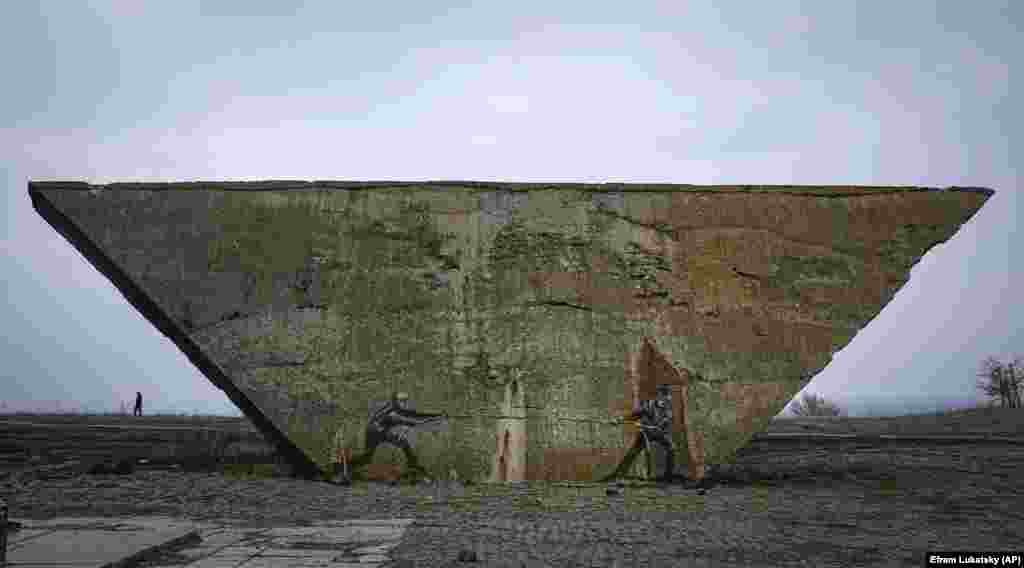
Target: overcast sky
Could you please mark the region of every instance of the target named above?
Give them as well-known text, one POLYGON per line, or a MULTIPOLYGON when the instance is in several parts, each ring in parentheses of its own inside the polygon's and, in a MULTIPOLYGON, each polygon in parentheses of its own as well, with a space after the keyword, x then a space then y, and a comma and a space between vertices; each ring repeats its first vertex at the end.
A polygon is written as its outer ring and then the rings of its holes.
POLYGON ((926 255, 895 299, 806 389, 836 400, 856 415, 871 407, 895 410, 967 405, 978 398, 971 379, 982 357, 1024 354, 1024 265, 1021 253, 1021 93, 1010 67, 1019 68, 1024 10, 1020 1, 938 2, 597 2, 315 3, 296 9, 293 2, 174 2, 162 2, 3 2, 0 6, 0 59, 5 76, 0 117, 4 193, 0 232, 3 297, 0 301, 0 398, 8 409, 116 410, 141 389, 150 411, 236 413, 235 408, 83 258, 33 211, 27 193, 28 180, 143 181, 279 179, 573 181, 606 181, 714 184, 972 185, 994 188, 998 193, 952 240, 926 255))

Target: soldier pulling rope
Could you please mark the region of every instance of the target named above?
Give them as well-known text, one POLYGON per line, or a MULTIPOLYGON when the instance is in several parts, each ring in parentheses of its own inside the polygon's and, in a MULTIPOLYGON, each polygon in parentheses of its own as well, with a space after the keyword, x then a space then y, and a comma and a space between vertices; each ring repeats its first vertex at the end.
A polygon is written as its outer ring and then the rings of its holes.
POLYGON ((447 413, 433 414, 416 412, 409 407, 408 395, 402 391, 393 394, 392 399, 371 416, 366 429, 366 448, 363 454, 352 460, 351 467, 352 475, 357 470, 370 462, 378 446, 384 442, 403 450, 410 473, 425 473, 408 441, 409 428, 446 418, 447 413))
MULTIPOLYGON (((441 420, 454 419, 527 419, 527 416, 477 414, 419 413, 410 409, 407 393, 393 393, 392 399, 372 415, 366 429, 366 451, 351 462, 351 470, 345 466, 343 477, 345 481, 349 481, 349 475, 370 462, 378 446, 384 442, 403 450, 410 473, 426 474, 408 441, 409 428, 441 420)), ((641 451, 649 448, 652 441, 665 449, 667 457, 666 471, 658 480, 671 481, 674 469, 674 446, 671 439, 672 412, 671 407, 671 391, 669 385, 659 385, 656 399, 644 401, 635 407, 630 415, 612 420, 548 417, 553 420, 611 425, 621 425, 632 422, 640 427, 636 440, 620 464, 603 480, 610 480, 621 476, 631 467, 633 462, 641 451)))

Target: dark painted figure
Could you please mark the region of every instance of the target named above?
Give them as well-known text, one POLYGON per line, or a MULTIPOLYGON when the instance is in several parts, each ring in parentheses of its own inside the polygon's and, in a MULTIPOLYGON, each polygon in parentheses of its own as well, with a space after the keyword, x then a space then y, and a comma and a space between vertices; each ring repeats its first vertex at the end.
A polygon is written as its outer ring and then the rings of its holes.
POLYGON ((641 431, 637 435, 633 445, 615 471, 604 478, 606 481, 623 476, 631 467, 635 459, 645 446, 645 434, 648 443, 656 443, 662 446, 666 453, 666 470, 659 480, 664 481, 671 481, 674 470, 674 445, 671 438, 671 429, 673 416, 671 401, 671 387, 667 385, 658 385, 656 399, 641 402, 626 419, 640 422, 641 431))
POLYGON ((133 416, 142 416, 142 397, 141 392, 137 392, 133 412, 133 416))
POLYGON ((409 470, 419 473, 424 472, 407 438, 409 428, 447 417, 447 413, 436 414, 420 413, 410 409, 407 393, 394 393, 391 400, 372 415, 367 426, 365 452, 353 460, 351 468, 353 472, 371 462, 377 447, 383 443, 390 444, 402 450, 405 456, 409 470))

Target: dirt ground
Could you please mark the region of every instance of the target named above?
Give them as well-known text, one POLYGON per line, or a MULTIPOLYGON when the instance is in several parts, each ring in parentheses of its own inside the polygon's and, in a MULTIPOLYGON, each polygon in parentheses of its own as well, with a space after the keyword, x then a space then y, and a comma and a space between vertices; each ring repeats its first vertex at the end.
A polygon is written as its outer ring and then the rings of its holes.
POLYGON ((1024 411, 1004 408, 975 408, 958 411, 912 416, 860 418, 782 418, 773 420, 765 434, 789 434, 812 433, 878 435, 903 435, 920 436, 943 435, 980 435, 1024 437, 1024 411))
MULTIPOLYGON (((146 458, 152 467, 177 464, 185 470, 211 470, 217 462, 267 463, 273 461, 273 451, 246 418, 207 416, 147 416, 54 414, 50 415, 0 415, 0 478, 7 472, 72 463, 80 473, 98 462, 146 458)), ((923 436, 980 436, 1024 438, 1024 411, 999 408, 976 408, 967 410, 927 415, 872 418, 785 418, 772 421, 767 431, 759 434, 739 453, 744 462, 773 461, 789 447, 785 441, 768 442, 776 435, 813 435, 817 434, 923 436)), ((837 453, 836 441, 815 441, 833 453, 837 453)))
POLYGON ((83 426, 69 430, 4 423, 0 446, 38 459, 12 464, 0 476, 0 494, 11 506, 11 517, 162 515, 258 526, 293 525, 339 518, 415 517, 417 521, 392 556, 418 566, 447 566, 465 548, 477 550, 484 559, 521 560, 529 566, 676 566, 682 564, 702 566, 919 566, 925 550, 1020 550, 1024 544, 1024 438, 1021 434, 1022 411, 980 408, 972 412, 920 418, 775 421, 768 434, 894 434, 912 437, 889 440, 758 436, 729 467, 717 468, 707 491, 681 485, 628 484, 619 495, 607 495, 607 484, 421 485, 356 484, 350 488, 285 478, 244 478, 173 466, 173 459, 140 467, 130 475, 90 475, 62 465, 81 453, 179 444, 196 446, 176 430, 110 429, 101 434, 83 426), (1013 438, 1017 441, 938 440, 927 437, 953 434, 1013 438))

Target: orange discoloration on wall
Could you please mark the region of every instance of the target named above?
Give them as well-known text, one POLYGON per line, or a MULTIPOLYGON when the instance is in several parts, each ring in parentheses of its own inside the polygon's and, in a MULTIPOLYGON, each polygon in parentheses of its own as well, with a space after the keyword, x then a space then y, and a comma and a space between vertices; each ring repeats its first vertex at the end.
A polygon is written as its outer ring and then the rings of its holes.
POLYGON ((364 468, 366 480, 375 481, 391 481, 399 479, 402 469, 399 465, 380 463, 370 463, 364 468))
POLYGON ((527 274, 526 280, 532 291, 542 297, 576 301, 583 305, 592 306, 599 306, 605 309, 626 311, 635 310, 635 302, 633 298, 633 290, 624 286, 611 286, 607 281, 595 283, 597 272, 541 271, 532 271, 527 274))
POLYGON ((549 291, 559 296, 568 295, 576 296, 582 288, 584 288, 589 281, 589 274, 580 272, 559 271, 561 272, 547 272, 547 286, 549 291))
POLYGON ((499 463, 498 468, 498 481, 505 482, 509 481, 509 466, 510 440, 510 433, 506 428, 504 435, 498 434, 499 441, 498 454, 499 463))
POLYGON ((784 385, 780 383, 748 384, 731 383, 722 385, 720 392, 723 399, 733 402, 736 408, 736 427, 738 431, 749 432, 753 431, 753 419, 759 416, 764 416, 766 412, 782 399, 786 398, 784 385))
MULTIPOLYGON (((704 455, 703 436, 692 427, 687 412, 689 402, 688 392, 691 373, 685 369, 681 370, 672 365, 665 356, 660 353, 648 338, 644 338, 638 349, 630 354, 631 380, 627 380, 627 392, 632 390, 636 401, 654 399, 658 385, 668 385, 672 387, 673 409, 673 431, 680 433, 686 447, 676 449, 686 452, 690 478, 699 478, 703 476, 704 455)), ((627 447, 631 446, 638 432, 638 428, 627 425, 624 429, 624 442, 627 447)))
POLYGON ((688 477, 691 479, 703 479, 705 471, 705 451, 704 436, 702 432, 691 430, 688 433, 687 439, 690 459, 688 462, 688 477))
POLYGON ((437 211, 432 212, 432 216, 437 224, 442 227, 455 226, 466 223, 473 215, 473 211, 467 210, 460 210, 453 209, 449 210, 437 211))
POLYGON ((526 480, 528 473, 528 466, 526 457, 527 443, 525 412, 525 395, 523 387, 516 379, 505 386, 505 399, 502 409, 503 414, 514 418, 498 419, 495 437, 495 450, 492 467, 491 480, 500 483, 526 480))
MULTIPOLYGON (((738 380, 784 381, 792 396, 801 372, 818 370, 910 277, 910 266, 935 243, 950 237, 991 195, 991 191, 906 191, 913 188, 663 187, 605 194, 612 187, 589 187, 594 196, 558 185, 513 195, 499 184, 415 184, 400 191, 385 184, 350 194, 345 183, 262 182, 232 186, 258 191, 224 191, 230 184, 144 186, 107 191, 81 184, 30 184, 30 193, 37 210, 110 278, 143 314, 173 340, 272 439, 291 438, 279 448, 306 472, 329 464, 333 450, 320 434, 330 425, 363 410, 364 400, 349 395, 305 406, 310 387, 326 394, 353 369, 391 378, 391 387, 424 394, 424 408, 475 406, 481 391, 467 388, 471 373, 447 373, 462 364, 474 343, 494 357, 517 333, 574 347, 600 343, 602 354, 617 351, 641 329, 650 334, 623 362, 626 377, 619 411, 625 414, 660 383, 673 385, 676 434, 682 433, 693 476, 702 473, 704 452, 737 432, 697 431, 712 413, 690 409, 686 356, 700 361, 702 371, 720 376, 737 368, 760 368, 772 376, 739 376, 738 380), (597 312, 586 327, 553 306, 536 319, 536 300, 561 300, 597 312), (232 363, 270 353, 304 363, 249 372, 232 363), (343 345, 347 351, 340 360, 318 356, 319 345, 343 345), (496 239, 511 216, 518 222, 499 248, 496 239), (448 286, 424 286, 424 276, 438 277, 439 264, 448 286), (534 253, 543 253, 549 272, 527 272, 537 265, 534 253), (394 347, 394 356, 380 356, 381 337, 394 347), (655 341, 673 345, 671 358, 659 352, 655 341), (615 211, 595 212, 596 199, 615 211), (133 223, 119 223, 126 210, 133 223), (583 226, 599 228, 599 238, 583 226), (619 273, 624 260, 631 273, 619 273)), ((584 476, 588 461, 568 472, 570 454, 552 454, 551 472, 525 463, 526 417, 519 399, 509 399, 497 415, 516 415, 479 428, 455 422, 447 434, 489 454, 469 462, 445 453, 429 457, 443 473, 458 460, 469 477, 505 481, 547 475, 584 476)), ((520 370, 552 377, 552 389, 566 388, 570 405, 560 409, 542 393, 531 393, 555 411, 581 411, 569 385, 581 375, 579 349, 556 347, 520 370)), ((777 394, 778 384, 724 388, 737 410, 737 428, 747 432, 777 394)), ((601 397, 619 388, 603 370, 593 375, 595 388, 578 394, 600 408, 610 405, 601 397)), ((588 437, 565 425, 533 442, 577 447, 588 437)), ((636 428, 625 427, 623 445, 632 443, 636 428)), ((384 476, 396 466, 370 466, 384 476)))
POLYGON ((340 464, 344 465, 347 464, 351 464, 353 457, 355 453, 352 448, 336 448, 335 453, 335 457, 334 462, 340 464))
POLYGON ((682 302, 654 314, 653 319, 657 333, 662 336, 688 336, 692 337, 698 335, 698 321, 694 314, 692 304, 684 300, 682 302))
POLYGON ((595 479, 597 472, 613 469, 623 458, 626 452, 626 448, 546 448, 543 453, 543 463, 531 465, 528 479, 553 481, 562 480, 591 481, 595 479))

